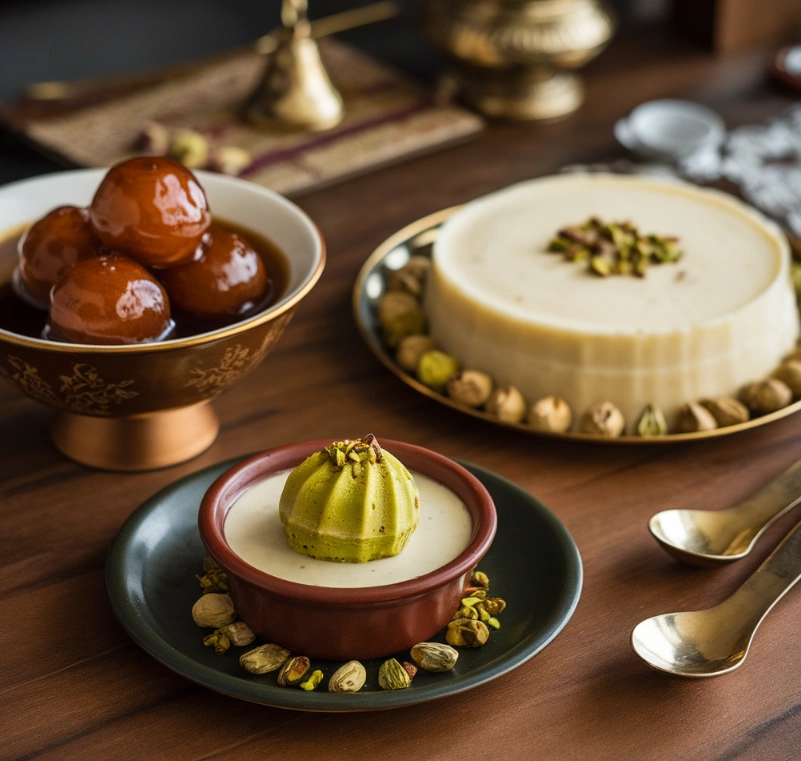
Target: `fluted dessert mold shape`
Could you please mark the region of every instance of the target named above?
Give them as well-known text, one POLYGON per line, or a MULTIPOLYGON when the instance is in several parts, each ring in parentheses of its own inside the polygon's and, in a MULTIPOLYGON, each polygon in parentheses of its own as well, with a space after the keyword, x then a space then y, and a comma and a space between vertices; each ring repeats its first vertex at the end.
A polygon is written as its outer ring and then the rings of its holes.
POLYGON ((399 554, 418 525, 419 513, 419 494, 412 475, 398 459, 380 447, 375 437, 370 434, 363 439, 338 441, 308 457, 289 476, 280 499, 279 512, 290 545, 295 551, 323 560, 358 563, 399 554))

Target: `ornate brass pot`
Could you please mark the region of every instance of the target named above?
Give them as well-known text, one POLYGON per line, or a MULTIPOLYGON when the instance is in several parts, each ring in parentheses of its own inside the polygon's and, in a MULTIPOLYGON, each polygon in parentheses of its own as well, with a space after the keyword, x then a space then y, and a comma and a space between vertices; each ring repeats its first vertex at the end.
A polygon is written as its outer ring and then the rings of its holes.
POLYGON ((616 23, 614 14, 603 0, 427 0, 423 18, 423 30, 430 40, 449 56, 461 97, 487 116, 526 120, 557 119, 576 110, 584 98, 580 80, 572 70, 582 66, 600 53, 611 39, 616 23))

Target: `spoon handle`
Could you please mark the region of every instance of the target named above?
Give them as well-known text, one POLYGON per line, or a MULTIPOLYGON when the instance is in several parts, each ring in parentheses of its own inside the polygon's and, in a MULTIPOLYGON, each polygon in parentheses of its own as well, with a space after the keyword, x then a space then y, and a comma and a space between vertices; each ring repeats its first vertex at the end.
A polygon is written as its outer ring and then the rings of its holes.
POLYGON ((765 528, 775 519, 789 510, 801 501, 801 459, 768 484, 753 495, 737 505, 737 511, 746 512, 753 521, 754 528, 765 528))
POLYGON ((730 606, 739 610, 755 629, 770 610, 801 578, 801 522, 799 522, 766 559, 731 597, 726 601, 730 606))

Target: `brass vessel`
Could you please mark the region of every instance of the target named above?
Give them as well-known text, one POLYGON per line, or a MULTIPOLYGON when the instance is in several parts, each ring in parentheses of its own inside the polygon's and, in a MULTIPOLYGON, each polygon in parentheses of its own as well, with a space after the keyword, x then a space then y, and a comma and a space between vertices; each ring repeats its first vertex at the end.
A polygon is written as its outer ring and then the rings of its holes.
POLYGON ((616 25, 614 13, 604 0, 428 0, 423 17, 423 29, 428 38, 449 57, 458 91, 463 100, 487 116, 523 120, 549 120, 565 116, 576 110, 583 101, 583 89, 579 78, 573 71, 598 55, 611 39, 616 25))

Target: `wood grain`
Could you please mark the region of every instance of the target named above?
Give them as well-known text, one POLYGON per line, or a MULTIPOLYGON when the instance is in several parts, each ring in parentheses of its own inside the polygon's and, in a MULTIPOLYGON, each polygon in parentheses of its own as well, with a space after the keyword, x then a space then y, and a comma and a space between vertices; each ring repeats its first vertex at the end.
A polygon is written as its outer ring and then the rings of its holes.
POLYGON ((485 759, 712 759, 797 759, 801 742, 801 644, 797 627, 801 592, 791 592, 764 623, 745 667, 718 680, 686 681, 651 672, 629 651, 628 634, 636 622, 655 613, 709 605, 725 596, 755 567, 795 519, 787 515, 760 543, 754 557, 713 572, 683 568, 658 549, 645 530, 648 517, 658 509, 683 506, 719 508, 740 500, 801 456, 801 421, 791 418, 742 435, 689 445, 652 449, 561 443, 508 432, 459 415, 413 392, 383 369, 360 340, 350 314, 350 291, 361 263, 382 239, 420 216, 570 163, 605 159, 618 154, 610 133, 613 121, 646 97, 679 96, 699 99, 720 110, 732 123, 763 118, 787 105, 791 99, 765 83, 765 52, 719 60, 651 38, 618 41, 590 70, 588 103, 573 119, 547 126, 495 125, 477 141, 362 178, 301 200, 329 243, 329 264, 318 286, 302 305, 281 342, 264 364, 214 403, 223 423, 220 438, 201 458, 167 470, 129 476, 92 471, 63 460, 47 442, 50 412, 2 384, 0 394, 0 759, 283 759, 449 759, 467 756, 485 759), (167 670, 134 645, 114 619, 104 591, 103 568, 108 547, 127 516, 149 496, 182 476, 234 456, 305 438, 354 436, 368 432, 421 444, 490 468, 522 485, 552 508, 575 537, 585 563, 585 587, 576 614, 563 633, 543 653, 510 674, 480 688, 427 705, 361 715, 300 714, 247 704, 201 688, 167 670))

